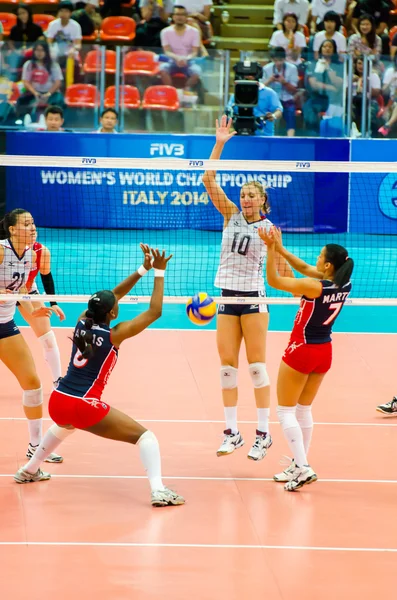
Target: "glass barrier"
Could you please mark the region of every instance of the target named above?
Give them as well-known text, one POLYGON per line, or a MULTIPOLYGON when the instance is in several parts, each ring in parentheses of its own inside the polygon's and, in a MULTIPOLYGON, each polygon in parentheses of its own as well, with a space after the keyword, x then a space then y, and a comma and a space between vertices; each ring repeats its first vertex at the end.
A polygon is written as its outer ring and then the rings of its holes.
POLYGON ((0 52, 0 127, 39 130, 53 129, 47 124, 46 109, 51 105, 59 106, 63 112, 63 129, 77 131, 130 132, 213 133, 215 119, 223 112, 225 104, 225 81, 228 71, 228 52, 202 48, 201 55, 187 64, 178 65, 155 49, 147 48, 139 50, 130 46, 106 46, 94 43, 83 43, 79 51, 74 52, 55 44, 50 49, 44 40, 31 45, 14 43, 7 41, 2 44, 0 52), (109 112, 106 119, 101 117, 104 108, 113 108, 117 114, 109 112))
POLYGON ((357 137, 390 138, 397 138, 397 129, 395 125, 397 121, 396 95, 397 85, 397 70, 396 61, 390 56, 380 56, 378 58, 354 57, 353 64, 353 96, 352 105, 353 121, 352 136, 357 137), (363 98, 367 99, 363 108, 363 98), (367 82, 365 91, 365 81, 367 82))

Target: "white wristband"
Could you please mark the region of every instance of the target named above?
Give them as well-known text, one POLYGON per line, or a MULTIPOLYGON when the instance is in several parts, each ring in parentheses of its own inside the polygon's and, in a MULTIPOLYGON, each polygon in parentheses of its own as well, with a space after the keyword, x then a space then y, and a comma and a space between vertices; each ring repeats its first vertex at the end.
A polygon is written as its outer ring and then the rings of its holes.
POLYGON ((141 277, 145 275, 145 273, 146 275, 148 271, 142 264, 137 270, 138 273, 141 277))
POLYGON ((165 270, 155 269, 154 270, 154 276, 157 277, 164 278, 165 274, 165 270))

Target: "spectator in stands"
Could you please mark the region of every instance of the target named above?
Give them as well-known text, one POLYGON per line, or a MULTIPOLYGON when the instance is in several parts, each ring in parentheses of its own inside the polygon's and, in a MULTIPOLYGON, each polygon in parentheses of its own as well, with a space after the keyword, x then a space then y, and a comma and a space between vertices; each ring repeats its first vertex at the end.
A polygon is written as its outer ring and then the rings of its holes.
POLYGON ((142 21, 138 25, 136 31, 135 45, 139 47, 156 48, 161 47, 160 32, 168 26, 168 20, 171 13, 173 4, 172 0, 141 0, 139 6, 142 21))
POLYGON ((15 116, 15 110, 13 105, 10 101, 11 97, 13 93, 13 82, 6 74, 2 73, 0 75, 0 125, 6 125, 8 121, 13 120, 15 116))
POLYGON ((380 37, 376 34, 376 30, 374 18, 370 15, 363 14, 358 21, 358 33, 353 34, 348 41, 348 51, 352 53, 356 57, 364 55, 372 55, 379 59, 382 49, 382 42, 380 37))
POLYGON ((73 11, 73 4, 67 0, 62 0, 58 6, 58 18, 50 23, 46 32, 46 36, 51 48, 51 54, 54 59, 58 59, 61 68, 65 68, 68 56, 77 60, 81 46, 82 33, 80 24, 70 18, 73 11))
POLYGON ((100 118, 101 127, 98 129, 98 133, 117 133, 116 129, 118 121, 118 115, 117 111, 113 108, 107 108, 102 111, 100 118))
POLYGON ((64 122, 64 117, 62 108, 58 106, 48 106, 44 114, 45 117, 46 131, 53 132, 59 132, 63 131, 62 126, 64 122))
POLYGON ((59 64, 51 59, 49 48, 46 42, 37 41, 34 47, 32 59, 24 63, 22 74, 22 79, 26 92, 20 96, 17 102, 17 111, 19 115, 30 113, 48 105, 63 105, 63 98, 60 89, 63 78, 62 72, 59 64))
POLYGON ((271 51, 272 62, 267 64, 263 69, 263 84, 276 92, 281 102, 283 109, 283 116, 285 120, 287 129, 287 136, 291 137, 295 135, 296 125, 296 107, 294 97, 298 88, 298 70, 296 66, 291 63, 286 62, 286 53, 283 47, 278 47, 271 51))
MULTIPOLYGON (((200 28, 201 32, 201 37, 204 42, 208 41, 211 37, 210 17, 211 13, 211 8, 213 4, 212 0, 183 0, 183 5, 187 11, 189 19, 194 19, 200 28)), ((174 5, 179 4, 179 0, 174 0, 174 5)))
MULTIPOLYGON (((363 56, 355 58, 355 69, 353 79, 352 95, 353 121, 356 125, 359 134, 361 130, 361 123, 363 96, 363 56)), ((378 74, 374 71, 372 71, 371 76, 368 75, 367 86, 367 94, 370 101, 370 126, 372 136, 375 136, 380 124, 377 115, 379 111, 380 107, 378 103, 378 99, 381 93, 381 82, 378 74)))
POLYGON ((304 25, 307 23, 309 11, 309 4, 308 0, 276 0, 274 6, 274 14, 273 23, 279 30, 283 29, 283 20, 286 14, 295 14, 300 26, 304 25))
POLYGON ((92 35, 95 31, 99 30, 101 25, 102 19, 97 9, 99 9, 99 0, 87 0, 87 2, 81 9, 73 11, 71 18, 75 21, 81 25, 82 36, 88 36, 92 35))
POLYGON ((121 16, 122 10, 122 0, 105 0, 100 11, 102 18, 105 18, 111 16, 121 16))
POLYGON ((397 51, 397 32, 392 39, 390 47, 390 56, 393 60, 395 56, 397 51))
MULTIPOLYGON (((275 91, 259 82, 259 89, 258 104, 254 107, 253 112, 257 120, 258 127, 254 135, 265 136, 273 136, 275 129, 275 122, 282 117, 283 109, 282 105, 275 91)), ((238 108, 235 104, 234 94, 231 94, 226 111, 230 115, 238 116, 238 108)), ((254 77, 248 76, 244 78, 251 81, 254 77)))
POLYGON ((340 63, 335 40, 325 40, 322 44, 319 50, 319 58, 316 63, 309 64, 306 73, 306 86, 309 97, 303 107, 303 112, 305 123, 308 129, 314 132, 318 132, 321 121, 324 116, 336 120, 336 129, 342 130, 343 100, 343 65, 340 63))
POLYGON ((392 3, 387 0, 358 0, 352 14, 352 25, 356 32, 359 32, 359 19, 364 15, 371 15, 373 18, 375 23, 376 33, 382 40, 382 46, 381 53, 385 55, 389 55, 389 40, 388 36, 385 32, 388 26, 390 17, 390 11, 392 7, 392 3))
POLYGON ((393 63, 395 63, 387 69, 384 75, 383 82, 383 86, 382 90, 384 95, 388 101, 388 107, 391 106, 391 114, 387 110, 388 117, 385 123, 378 131, 384 136, 388 136, 391 130, 397 121, 397 105, 396 101, 397 81, 397 58, 395 55, 393 63))
POLYGON ((324 25, 323 22, 325 14, 331 9, 339 15, 343 19, 345 12, 346 8, 347 0, 312 0, 311 11, 311 26, 310 24, 311 33, 313 34, 324 29, 324 25))
POLYGON ((306 47, 306 38, 298 29, 298 20, 296 14, 285 14, 282 23, 282 30, 278 30, 273 33, 269 43, 270 48, 283 47, 285 50, 288 61, 294 64, 300 64, 301 60, 301 49, 306 47))
POLYGON ((185 8, 179 5, 175 5, 173 11, 173 24, 161 31, 161 41, 165 56, 166 62, 162 61, 160 65, 160 74, 164 85, 172 85, 172 75, 179 74, 187 75, 186 88, 192 88, 198 84, 201 73, 201 68, 192 61, 197 57, 200 46, 200 34, 196 28, 187 25, 187 13, 185 8))
POLYGON ((32 11, 30 5, 20 4, 16 9, 17 23, 11 29, 9 37, 10 46, 13 48, 15 47, 14 41, 17 47, 26 46, 27 43, 34 43, 40 38, 45 38, 41 27, 33 22, 32 11))
POLYGON ((345 36, 339 30, 341 26, 341 17, 334 11, 329 11, 324 16, 324 30, 316 33, 313 42, 313 49, 315 58, 318 59, 318 52, 320 47, 324 40, 329 40, 330 39, 334 40, 339 54, 346 52, 346 45, 347 45, 345 36))

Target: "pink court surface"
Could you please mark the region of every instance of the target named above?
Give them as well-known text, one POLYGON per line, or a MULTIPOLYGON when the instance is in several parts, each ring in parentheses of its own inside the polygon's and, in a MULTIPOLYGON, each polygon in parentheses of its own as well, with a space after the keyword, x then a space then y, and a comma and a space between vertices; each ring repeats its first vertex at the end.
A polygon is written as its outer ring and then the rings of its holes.
MULTIPOLYGON (((21 486, 13 482, 12 475, 23 462, 27 443, 27 427, 22 413, 20 388, 9 373, 0 364, 0 515, 0 599, 7 600, 54 598, 61 600, 92 598, 97 600, 158 599, 248 599, 252 598, 310 600, 394 598, 397 584, 397 466, 397 420, 386 419, 374 411, 377 404, 391 399, 396 387, 395 342, 390 335, 334 334, 334 366, 325 380, 314 407, 315 427, 310 460, 320 480, 296 493, 288 493, 271 479, 280 469, 279 459, 289 453, 276 420, 275 385, 272 391, 271 431, 274 442, 267 457, 259 463, 247 460, 247 452, 254 438, 256 410, 245 357, 241 356, 239 418, 246 445, 228 457, 216 458, 223 428, 223 412, 220 399, 218 362, 214 331, 159 331, 151 330, 122 345, 118 364, 103 397, 156 432, 162 447, 164 481, 187 498, 186 506, 157 509, 151 508, 149 489, 136 448, 78 432, 61 446, 64 464, 45 466, 54 475, 51 481, 21 486)), ((274 383, 288 333, 269 333, 268 369, 274 383)), ((46 403, 52 386, 40 347, 30 330, 24 329, 42 377, 46 403)), ((56 330, 65 368, 70 350, 69 329, 56 330)))

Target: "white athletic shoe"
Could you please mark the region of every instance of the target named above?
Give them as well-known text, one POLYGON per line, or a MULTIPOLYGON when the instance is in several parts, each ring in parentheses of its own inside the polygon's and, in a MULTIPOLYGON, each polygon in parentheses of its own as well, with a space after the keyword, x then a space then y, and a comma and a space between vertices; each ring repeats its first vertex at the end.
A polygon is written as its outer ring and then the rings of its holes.
POLYGON ((305 485, 308 485, 316 481, 317 481, 317 476, 313 469, 308 465, 301 467, 295 467, 295 469, 291 475, 291 479, 284 485, 284 489, 291 492, 299 489, 305 485))
MULTIPOLYGON (((63 458, 63 457, 55 453, 51 453, 45 460, 44 462, 51 463, 62 463, 64 459, 63 458)), ((38 446, 33 446, 29 443, 28 449, 26 453, 26 457, 30 459, 31 458, 32 458, 38 446)))
POLYGON ((162 489, 164 490, 157 490, 152 492, 151 497, 151 502, 152 506, 159 507, 174 505, 181 505, 185 503, 185 499, 181 496, 175 492, 167 488, 162 489))
POLYGON ((256 439, 247 456, 249 459, 257 461, 261 460, 267 455, 267 450, 271 447, 272 443, 272 439, 269 433, 263 433, 256 429, 256 439))
POLYGON ((244 441, 240 433, 238 432, 235 434, 232 433, 231 428, 224 431, 225 437, 220 447, 217 451, 217 456, 221 456, 226 455, 233 453, 235 449, 239 448, 244 445, 244 441))
POLYGON ((295 471, 296 467, 294 459, 290 459, 290 458, 286 456, 279 462, 282 464, 288 464, 289 462, 289 466, 283 471, 273 476, 274 481, 284 483, 289 481, 292 477, 293 472, 295 471))
POLYGON ((52 476, 48 473, 44 472, 39 469, 33 474, 26 471, 21 467, 14 476, 15 481, 20 484, 49 480, 52 476))

